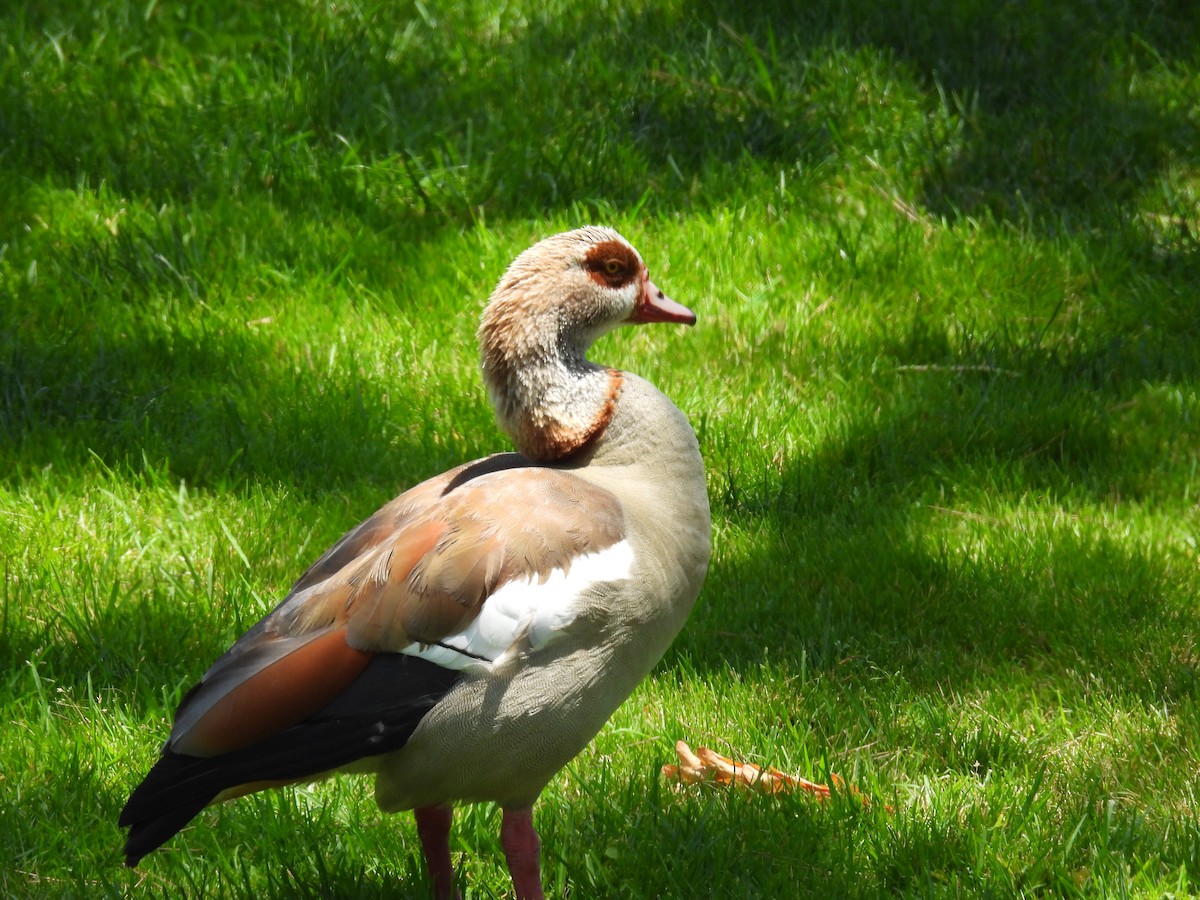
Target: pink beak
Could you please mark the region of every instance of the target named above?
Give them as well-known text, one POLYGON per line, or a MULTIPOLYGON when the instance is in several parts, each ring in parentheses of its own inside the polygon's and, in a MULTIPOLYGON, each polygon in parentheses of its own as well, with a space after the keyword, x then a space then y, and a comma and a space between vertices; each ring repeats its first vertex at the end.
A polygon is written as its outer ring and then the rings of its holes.
POLYGON ((696 315, 686 307, 668 298, 646 275, 643 286, 642 295, 629 320, 633 323, 654 323, 661 322, 694 325, 697 320, 696 315))

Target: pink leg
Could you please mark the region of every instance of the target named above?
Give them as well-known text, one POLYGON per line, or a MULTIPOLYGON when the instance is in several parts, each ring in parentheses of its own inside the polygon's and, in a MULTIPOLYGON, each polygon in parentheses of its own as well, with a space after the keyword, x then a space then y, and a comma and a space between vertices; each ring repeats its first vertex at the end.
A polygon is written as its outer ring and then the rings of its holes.
POLYGON ((418 831, 426 862, 428 872, 433 882, 435 897, 439 900, 457 900, 460 896, 454 886, 454 871, 449 846, 449 835, 453 812, 451 808, 435 806, 419 807, 414 810, 418 831))
POLYGON ((514 810, 504 809, 501 830, 501 839, 512 880, 518 900, 544 900, 541 882, 539 857, 540 841, 533 824, 531 806, 514 810))

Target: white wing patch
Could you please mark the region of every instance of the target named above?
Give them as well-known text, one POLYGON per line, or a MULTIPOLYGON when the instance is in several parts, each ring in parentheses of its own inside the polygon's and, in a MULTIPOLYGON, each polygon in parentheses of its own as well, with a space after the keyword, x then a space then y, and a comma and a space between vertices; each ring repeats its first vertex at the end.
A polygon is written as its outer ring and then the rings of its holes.
POLYGON ((481 665, 502 665, 518 653, 543 648, 573 622, 579 611, 577 600, 591 585, 627 579, 632 568, 633 552, 629 542, 622 540, 603 550, 574 558, 566 570, 552 570, 543 583, 537 576, 509 581, 487 598, 478 616, 466 629, 433 645, 410 644, 400 652, 422 658, 446 668, 461 670, 481 665))

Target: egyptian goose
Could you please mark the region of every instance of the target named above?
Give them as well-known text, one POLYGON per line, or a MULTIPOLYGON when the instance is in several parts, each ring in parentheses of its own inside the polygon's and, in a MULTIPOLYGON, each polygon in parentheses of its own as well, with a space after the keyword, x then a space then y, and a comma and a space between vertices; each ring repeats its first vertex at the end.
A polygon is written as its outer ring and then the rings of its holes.
POLYGON ((593 364, 584 356, 594 340, 622 323, 695 323, 695 315, 659 291, 634 247, 610 228, 589 227, 549 237, 519 255, 499 281, 478 327, 484 379, 499 422, 519 449, 468 463, 407 490, 343 537, 298 580, 280 604, 236 642, 184 697, 159 760, 129 798, 118 821, 130 830, 124 853, 130 866, 170 838, 210 803, 339 771, 375 774, 376 800, 384 811, 414 809, 426 864, 438 898, 456 896, 448 838, 453 803, 491 801, 503 808, 501 839, 517 898, 543 897, 532 804, 555 773, 582 750, 665 651, 687 617, 707 572, 711 530, 704 471, 696 437, 683 414, 653 386, 635 375, 593 364))

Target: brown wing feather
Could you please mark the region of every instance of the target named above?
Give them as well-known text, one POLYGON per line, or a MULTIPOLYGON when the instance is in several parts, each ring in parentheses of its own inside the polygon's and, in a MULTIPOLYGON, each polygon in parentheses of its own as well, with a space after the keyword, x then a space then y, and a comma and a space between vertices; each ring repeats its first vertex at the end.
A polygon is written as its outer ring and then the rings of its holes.
POLYGON ((488 597, 507 580, 568 568, 573 557, 609 547, 624 535, 621 505, 611 494, 566 471, 538 467, 513 454, 476 463, 481 474, 465 477, 472 468, 466 466, 424 483, 397 498, 341 540, 300 579, 288 597, 216 662, 178 711, 170 745, 178 754, 209 755, 248 745, 303 719, 345 690, 376 652, 397 652, 410 645, 434 643, 463 630, 476 617, 488 597))
POLYGON ((341 693, 364 669, 374 654, 349 647, 341 630, 330 629, 243 680, 206 711, 187 732, 172 742, 172 748, 179 753, 205 757, 217 755, 246 747, 299 722, 341 693))
POLYGON ((425 523, 439 523, 444 529, 435 544, 406 571, 394 571, 386 581, 362 580, 345 609, 350 643, 363 649, 397 651, 412 643, 434 643, 459 632, 474 620, 488 597, 506 581, 535 575, 544 579, 555 569, 568 569, 574 557, 609 547, 624 535, 623 513, 616 497, 563 470, 528 468, 484 474, 447 494, 389 542, 375 549, 380 553, 386 545, 403 546, 411 529, 432 527, 425 523))
POLYGON ((463 465, 408 489, 344 535, 315 562, 305 572, 292 586, 289 597, 325 580, 343 569, 374 547, 394 537, 405 524, 437 500, 467 466, 463 465))

